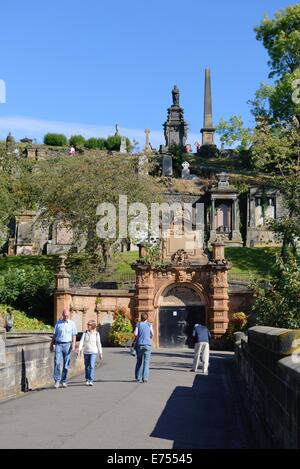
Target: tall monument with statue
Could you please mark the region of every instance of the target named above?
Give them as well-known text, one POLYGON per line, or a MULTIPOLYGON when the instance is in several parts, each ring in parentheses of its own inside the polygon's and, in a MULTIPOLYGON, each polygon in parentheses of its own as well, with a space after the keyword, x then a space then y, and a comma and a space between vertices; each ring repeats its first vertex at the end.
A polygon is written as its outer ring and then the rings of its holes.
POLYGON ((164 130, 164 134, 166 142, 166 145, 161 147, 161 152, 166 152, 171 149, 172 145, 178 145, 184 147, 185 143, 186 143, 188 126, 184 118, 184 109, 180 105, 180 92, 177 86, 175 84, 172 90, 172 99, 173 103, 167 110, 168 114, 166 122, 163 124, 164 130))

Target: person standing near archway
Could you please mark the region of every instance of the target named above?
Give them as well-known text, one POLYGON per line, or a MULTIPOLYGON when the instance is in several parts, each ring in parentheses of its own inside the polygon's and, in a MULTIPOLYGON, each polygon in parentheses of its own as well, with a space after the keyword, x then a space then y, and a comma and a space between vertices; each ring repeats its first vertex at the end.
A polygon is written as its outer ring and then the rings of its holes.
POLYGON ((201 372, 204 374, 208 374, 209 358, 209 339, 212 337, 207 327, 201 324, 195 324, 193 331, 193 336, 195 339, 194 359, 193 362, 192 371, 196 372, 199 364, 200 356, 202 354, 203 371, 201 372))
POLYGON ((152 325, 148 320, 148 313, 144 312, 141 315, 141 322, 137 322, 134 332, 136 338, 136 342, 137 360, 135 370, 135 377, 136 381, 143 383, 147 383, 149 378, 150 361, 151 357, 153 332, 152 325))

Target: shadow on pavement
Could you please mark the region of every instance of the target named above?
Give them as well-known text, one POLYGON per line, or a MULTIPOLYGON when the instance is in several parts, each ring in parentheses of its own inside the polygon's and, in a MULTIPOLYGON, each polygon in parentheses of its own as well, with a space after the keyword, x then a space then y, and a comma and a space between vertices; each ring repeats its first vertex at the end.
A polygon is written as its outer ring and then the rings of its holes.
POLYGON ((173 448, 178 449, 196 448, 209 449, 220 449, 247 448, 247 442, 241 424, 240 417, 235 406, 235 398, 231 384, 231 374, 232 360, 221 361, 211 357, 208 376, 197 372, 192 387, 179 386, 174 389, 152 432, 151 437, 173 441, 173 448))

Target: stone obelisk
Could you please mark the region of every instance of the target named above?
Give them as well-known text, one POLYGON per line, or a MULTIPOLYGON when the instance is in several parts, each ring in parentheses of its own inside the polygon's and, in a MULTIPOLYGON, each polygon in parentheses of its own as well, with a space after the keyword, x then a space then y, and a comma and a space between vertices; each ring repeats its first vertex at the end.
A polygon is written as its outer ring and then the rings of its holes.
POLYGON ((202 130, 201 128, 202 138, 202 145, 214 145, 214 136, 215 128, 213 128, 212 113, 212 106, 211 85, 211 81, 210 70, 208 67, 205 71, 205 76, 204 99, 204 122, 202 130))

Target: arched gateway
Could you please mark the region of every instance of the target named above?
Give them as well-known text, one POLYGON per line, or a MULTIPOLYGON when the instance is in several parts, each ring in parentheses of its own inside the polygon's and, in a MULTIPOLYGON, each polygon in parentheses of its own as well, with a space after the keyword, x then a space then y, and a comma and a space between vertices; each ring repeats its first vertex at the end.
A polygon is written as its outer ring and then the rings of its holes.
POLYGON ((206 325, 207 321, 206 301, 203 293, 194 285, 190 283, 175 283, 168 286, 158 298, 158 337, 160 347, 180 347, 193 345, 192 334, 194 325, 200 322, 206 325))
MULTIPOLYGON (((139 319, 142 312, 148 312, 154 328, 154 346, 167 347, 176 347, 189 346, 191 342, 191 333, 193 325, 201 320, 208 326, 214 339, 220 339, 227 330, 228 320, 228 292, 227 273, 229 266, 224 257, 224 243, 220 240, 212 244, 213 251, 210 259, 201 251, 201 257, 196 254, 193 260, 193 252, 189 256, 184 249, 179 249, 173 253, 169 251, 170 262, 164 267, 154 267, 147 263, 146 251, 141 245, 140 250, 140 258, 133 266, 136 272, 135 319, 139 319)), ((164 256, 164 244, 163 246, 163 261, 168 257, 164 256)))

